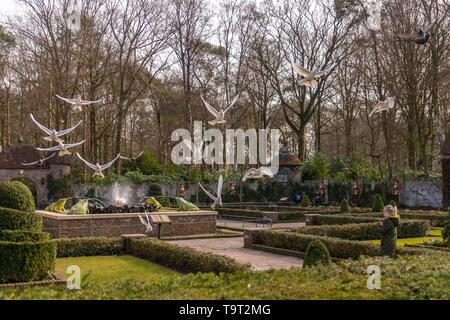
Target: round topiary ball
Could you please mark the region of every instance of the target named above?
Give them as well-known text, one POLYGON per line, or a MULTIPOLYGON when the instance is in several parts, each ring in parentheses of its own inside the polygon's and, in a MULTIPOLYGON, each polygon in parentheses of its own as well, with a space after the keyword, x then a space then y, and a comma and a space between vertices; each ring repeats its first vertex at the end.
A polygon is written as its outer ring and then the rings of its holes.
POLYGON ((310 242, 307 248, 305 256, 303 263, 303 267, 309 266, 324 265, 330 265, 332 262, 331 257, 328 250, 324 244, 320 240, 316 239, 310 242))
POLYGON ((350 212, 350 207, 348 201, 345 199, 343 199, 340 204, 340 211, 345 212, 350 212))
POLYGON ((372 207, 372 211, 375 212, 381 212, 383 210, 384 206, 383 199, 382 201, 381 195, 377 194, 374 200, 372 207))
POLYGON ((157 196, 162 196, 162 190, 161 185, 155 183, 151 183, 153 184, 150 184, 147 195, 150 196, 154 197, 157 196))
POLYGON ((34 198, 31 192, 27 186, 20 182, 16 181, 9 181, 0 183, 0 207, 15 209, 20 211, 29 212, 35 212, 35 205, 34 198))

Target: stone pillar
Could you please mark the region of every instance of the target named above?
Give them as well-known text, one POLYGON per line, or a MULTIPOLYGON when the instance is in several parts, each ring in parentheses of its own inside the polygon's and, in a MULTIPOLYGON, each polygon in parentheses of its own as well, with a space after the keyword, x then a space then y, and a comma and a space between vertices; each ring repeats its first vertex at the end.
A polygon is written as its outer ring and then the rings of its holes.
POLYGON ((450 202, 450 129, 448 133, 447 133, 445 141, 441 151, 442 153, 442 157, 441 161, 442 167, 442 185, 443 201, 442 205, 445 210, 448 207, 450 202))
POLYGON ((265 229, 261 228, 247 228, 243 230, 244 244, 244 248, 251 248, 252 244, 256 243, 256 239, 255 239, 258 233, 259 232, 265 229))

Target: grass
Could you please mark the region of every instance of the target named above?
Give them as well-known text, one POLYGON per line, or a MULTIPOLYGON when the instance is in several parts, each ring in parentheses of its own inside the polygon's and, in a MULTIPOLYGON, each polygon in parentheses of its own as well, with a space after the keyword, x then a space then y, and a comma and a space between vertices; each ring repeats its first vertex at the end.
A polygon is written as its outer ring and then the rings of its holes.
POLYGON ((75 265, 80 267, 82 277, 89 274, 86 280, 94 284, 106 283, 128 279, 132 279, 138 281, 144 281, 167 278, 173 278, 181 275, 180 273, 145 260, 130 256, 125 255, 123 256, 96 256, 88 257, 58 258, 56 261, 56 271, 63 275, 67 275, 66 270, 68 266, 75 265))
MULTIPOLYGON (((433 240, 438 239, 442 241, 442 234, 441 232, 443 228, 441 228, 433 227, 432 229, 427 232, 427 237, 409 238, 397 239, 397 243, 396 241, 397 246, 403 246, 406 244, 422 244, 424 241, 429 240, 433 240)), ((364 242, 372 243, 376 244, 380 244, 380 240, 365 240, 364 242)))
MULTIPOLYGON (((273 270, 235 274, 192 274, 181 277, 162 278, 143 281, 133 280, 125 280, 106 283, 87 283, 79 290, 69 290, 63 286, 12 288, 0 290, 0 299, 164 299, 228 299, 293 299, 297 300, 314 299, 450 299, 448 284, 450 280, 450 266, 448 255, 441 254, 430 256, 400 256, 394 259, 383 257, 368 257, 357 260, 345 260, 333 265, 301 269, 296 267, 289 270, 273 270), (379 265, 381 272, 381 290, 370 290, 366 287, 368 276, 367 271, 368 265, 379 265)), ((133 276, 137 276, 137 272, 133 272, 133 276)))

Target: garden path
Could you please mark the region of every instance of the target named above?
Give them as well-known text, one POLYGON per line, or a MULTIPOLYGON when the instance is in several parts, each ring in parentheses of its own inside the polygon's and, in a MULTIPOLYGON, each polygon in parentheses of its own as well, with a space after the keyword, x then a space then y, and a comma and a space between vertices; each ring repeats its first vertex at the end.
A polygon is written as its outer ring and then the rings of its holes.
POLYGON ((241 263, 250 263, 256 271, 260 271, 273 268, 276 269, 288 269, 293 266, 297 267, 301 267, 303 263, 303 260, 297 257, 286 256, 273 253, 250 249, 243 247, 244 242, 243 237, 233 237, 233 238, 201 239, 171 241, 171 242, 181 246, 191 247, 201 251, 227 256, 235 259, 241 263))

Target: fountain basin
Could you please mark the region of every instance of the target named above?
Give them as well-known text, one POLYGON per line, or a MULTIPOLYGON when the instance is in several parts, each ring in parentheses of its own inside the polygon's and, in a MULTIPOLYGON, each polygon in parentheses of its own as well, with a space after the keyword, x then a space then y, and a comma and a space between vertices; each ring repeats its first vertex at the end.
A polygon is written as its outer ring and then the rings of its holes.
MULTIPOLYGON (((140 234, 145 233, 145 226, 140 222, 139 215, 145 217, 145 213, 110 213, 79 215, 70 215, 55 213, 43 210, 38 210, 35 212, 43 218, 43 232, 47 232, 51 234, 53 238, 67 238, 97 236, 116 237, 126 234, 140 234)), ((187 236, 205 234, 215 234, 216 230, 217 212, 213 211, 196 211, 192 212, 178 211, 165 211, 161 212, 152 212, 148 213, 149 216, 153 214, 163 214, 169 216, 172 222, 170 225, 161 225, 161 237, 168 237, 187 236)), ((153 224, 153 231, 149 236, 157 236, 157 226, 153 224)))

